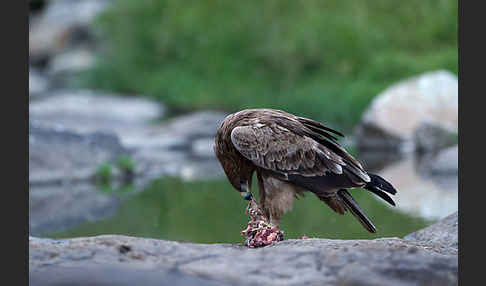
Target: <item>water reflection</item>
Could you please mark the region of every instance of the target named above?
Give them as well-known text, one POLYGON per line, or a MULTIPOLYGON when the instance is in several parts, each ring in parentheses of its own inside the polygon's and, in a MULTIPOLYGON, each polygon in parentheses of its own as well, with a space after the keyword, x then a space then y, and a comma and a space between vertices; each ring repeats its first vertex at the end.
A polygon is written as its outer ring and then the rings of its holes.
POLYGON ((397 155, 390 155, 386 158, 383 154, 363 153, 359 155, 368 168, 372 170, 392 183, 399 192, 394 197, 398 209, 411 215, 433 220, 441 219, 458 210, 458 178, 457 173, 451 173, 431 175, 427 170, 427 166, 433 158, 430 156, 421 158, 414 155, 403 156, 397 155))

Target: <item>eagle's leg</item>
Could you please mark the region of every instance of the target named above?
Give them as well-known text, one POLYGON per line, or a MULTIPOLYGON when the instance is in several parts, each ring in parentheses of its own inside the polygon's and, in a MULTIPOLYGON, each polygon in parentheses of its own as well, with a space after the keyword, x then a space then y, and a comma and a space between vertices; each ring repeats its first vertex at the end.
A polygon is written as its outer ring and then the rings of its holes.
POLYGON ((294 186, 290 184, 277 179, 272 177, 264 177, 262 178, 264 190, 260 193, 264 193, 264 199, 261 203, 261 206, 264 212, 273 226, 278 227, 281 219, 284 214, 291 209, 296 196, 296 191, 294 186))
POLYGON ((265 207, 266 196, 265 195, 265 187, 262 175, 261 173, 257 171, 257 179, 259 190, 259 204, 262 211, 268 222, 270 219, 270 217, 269 208, 265 207))

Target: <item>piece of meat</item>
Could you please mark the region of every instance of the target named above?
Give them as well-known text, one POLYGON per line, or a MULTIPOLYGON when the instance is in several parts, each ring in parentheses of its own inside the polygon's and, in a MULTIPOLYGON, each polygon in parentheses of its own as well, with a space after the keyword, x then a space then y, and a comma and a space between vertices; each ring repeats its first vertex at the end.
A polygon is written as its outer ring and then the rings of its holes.
POLYGON ((258 205, 254 198, 252 198, 248 206, 244 212, 250 216, 250 220, 246 229, 240 232, 242 235, 246 236, 245 245, 250 248, 264 247, 273 243, 274 242, 282 241, 284 236, 284 232, 273 226, 269 223, 267 218, 263 215, 263 211, 261 209, 258 205))

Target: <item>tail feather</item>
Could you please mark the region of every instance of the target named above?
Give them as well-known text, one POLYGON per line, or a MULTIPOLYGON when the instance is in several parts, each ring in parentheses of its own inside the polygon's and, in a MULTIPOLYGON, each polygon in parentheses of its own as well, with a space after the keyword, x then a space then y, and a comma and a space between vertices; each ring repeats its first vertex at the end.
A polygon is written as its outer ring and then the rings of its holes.
POLYGON ((345 189, 340 189, 337 193, 338 196, 342 201, 346 207, 358 220, 363 226, 366 229, 371 233, 376 233, 376 228, 371 221, 364 212, 363 212, 358 204, 353 198, 349 192, 345 189))
POLYGON ((379 189, 381 191, 386 192, 394 195, 398 192, 396 190, 391 184, 381 177, 375 174, 367 173, 370 177, 371 181, 367 184, 365 188, 368 187, 375 189, 379 189))
POLYGON ((381 177, 377 175, 368 173, 369 177, 370 175, 371 180, 364 188, 375 194, 386 201, 387 202, 392 205, 395 206, 395 202, 393 200, 387 193, 395 195, 397 192, 396 190, 391 184, 381 177))
POLYGON ((370 188, 366 188, 366 189, 375 194, 387 202, 391 205, 394 206, 396 205, 392 198, 384 192, 382 192, 382 191, 370 188))

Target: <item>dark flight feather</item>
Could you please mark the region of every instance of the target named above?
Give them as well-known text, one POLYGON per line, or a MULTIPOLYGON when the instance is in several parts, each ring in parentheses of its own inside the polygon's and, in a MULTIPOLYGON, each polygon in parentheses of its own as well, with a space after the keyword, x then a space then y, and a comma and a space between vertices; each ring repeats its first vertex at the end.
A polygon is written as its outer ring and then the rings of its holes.
POLYGON ((357 202, 355 201, 349 192, 345 189, 342 189, 337 192, 337 195, 340 197, 347 208, 370 233, 376 233, 376 228, 371 221, 361 209, 357 202))
POLYGON ((322 123, 306 118, 302 117, 298 117, 298 120, 307 125, 313 126, 320 129, 331 132, 339 136, 344 137, 344 135, 338 131, 335 130, 323 125, 322 123))
POLYGON ((371 189, 389 193, 395 195, 397 192, 395 188, 388 182, 381 177, 375 174, 368 173, 369 177, 370 175, 371 181, 364 187, 367 189, 371 189))

